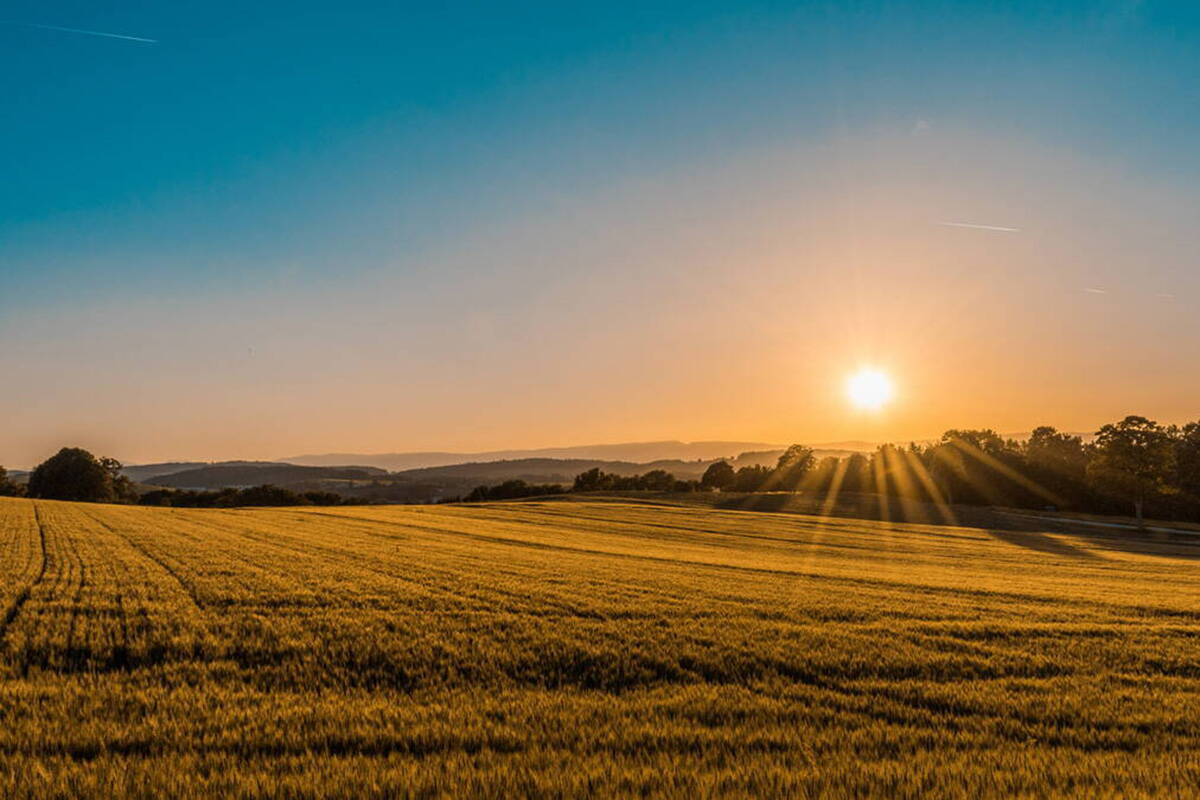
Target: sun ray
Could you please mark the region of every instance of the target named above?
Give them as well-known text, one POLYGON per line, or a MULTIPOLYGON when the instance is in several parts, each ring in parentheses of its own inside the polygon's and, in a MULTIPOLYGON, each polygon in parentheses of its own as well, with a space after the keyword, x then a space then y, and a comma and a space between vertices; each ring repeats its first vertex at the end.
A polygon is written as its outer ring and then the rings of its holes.
POLYGON ((892 475, 896 490, 897 501, 904 521, 910 522, 931 523, 929 516, 916 494, 916 485, 907 462, 899 455, 899 448, 889 446, 881 450, 886 460, 888 471, 892 475))
POLYGON ((947 524, 957 526, 959 522, 952 508, 945 498, 935 481, 924 464, 916 454, 908 450, 901 450, 902 454, 909 463, 911 470, 923 486, 934 504, 940 515, 947 524))
POLYGON ((967 442, 957 439, 951 439, 949 443, 965 454, 1046 500, 1051 503, 1058 505, 1063 503, 1062 499, 1052 492, 985 452, 967 442))
POLYGON ((877 450, 876 458, 872 459, 872 465, 876 496, 877 494, 880 516, 884 522, 891 522, 890 504, 887 492, 888 486, 886 471, 883 463, 883 459, 877 450))

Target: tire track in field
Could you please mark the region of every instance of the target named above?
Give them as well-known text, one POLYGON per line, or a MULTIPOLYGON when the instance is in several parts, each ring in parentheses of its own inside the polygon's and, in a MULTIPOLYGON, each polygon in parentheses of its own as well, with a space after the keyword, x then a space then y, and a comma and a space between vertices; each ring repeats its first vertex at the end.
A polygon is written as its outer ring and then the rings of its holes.
POLYGON ((38 527, 41 555, 41 563, 38 573, 34 578, 18 595, 0 622, 0 644, 6 644, 8 632, 30 597, 32 590, 44 580, 47 567, 47 552, 45 526, 42 520, 39 505, 33 501, 35 521, 38 527))
MULTIPOLYGON (((279 551, 291 552, 306 558, 318 558, 327 563, 338 563, 418 589, 424 598, 435 603, 442 597, 457 603, 474 603, 490 607, 502 599, 509 601, 511 610, 520 611, 528 608, 530 599, 527 592, 492 585, 472 587, 453 581, 454 585, 448 585, 443 581, 461 574, 453 568, 436 569, 424 563, 429 582, 415 579, 402 573, 402 564, 380 563, 377 555, 356 552, 340 547, 315 541, 312 536, 298 535, 292 530, 275 530, 270 527, 254 527, 227 521, 206 520, 204 524, 229 536, 251 541, 257 545, 279 551)), ((311 522, 313 516, 324 516, 340 520, 344 530, 348 524, 359 523, 362 527, 356 533, 367 541, 390 537, 378 530, 381 522, 366 518, 344 515, 330 515, 304 511, 297 516, 296 521, 311 522)), ((597 613, 582 608, 571 600, 546 594, 538 598, 540 603, 574 617, 597 618, 597 613)), ((253 520, 259 512, 235 509, 241 513, 237 518, 253 520)), ((442 530, 407 525, 411 531, 425 533, 442 530)), ((270 566, 271 571, 295 580, 295 576, 270 566)), ((278 526, 281 520, 267 520, 278 526)), ((244 563, 254 564, 243 556, 244 563)))
POLYGON ((124 539, 133 548, 148 560, 156 564, 173 578, 176 583, 180 586, 197 610, 203 615, 205 606, 192 586, 185 581, 173 567, 155 555, 149 550, 126 534, 118 530, 90 511, 86 514, 102 527, 111 533, 124 539))
POLYGON ((71 541, 73 554, 79 571, 79 578, 73 598, 70 614, 66 639, 66 655, 69 660, 73 658, 75 637, 85 590, 87 586, 87 569, 82 552, 80 551, 78 538, 72 536, 71 541))
MULTIPOLYGON (((403 565, 385 562, 381 564, 377 556, 316 542, 310 537, 297 538, 294 533, 280 533, 267 529, 251 529, 223 526, 211 521, 205 521, 209 526, 231 536, 237 536, 267 547, 294 553, 310 558, 320 557, 323 561, 351 566, 364 572, 382 577, 389 581, 403 584, 420 591, 416 595, 435 603, 445 599, 457 601, 473 599, 484 603, 492 599, 477 593, 467 595, 459 588, 452 588, 439 582, 440 579, 452 578, 458 574, 453 568, 434 568, 427 564, 423 565, 430 582, 425 582, 402 573, 403 565)), ((377 526, 368 524, 362 534, 363 538, 369 540, 377 538, 378 534, 370 530, 377 526)), ((272 569, 277 574, 287 576, 290 574, 272 569)))
MULTIPOLYGON (((528 591, 515 590, 492 584, 469 590, 459 582, 452 586, 437 584, 420 584, 430 591, 434 590, 458 601, 474 601, 484 605, 493 605, 500 597, 514 602, 513 611, 528 608, 530 597, 528 591)), ((577 602, 545 592, 537 598, 541 605, 554 608, 569 615, 584 618, 599 618, 598 613, 580 607, 577 602)), ((313 543, 310 539, 302 539, 305 548, 318 548, 343 559, 353 558, 358 562, 367 562, 375 557, 354 553, 341 548, 313 543)), ((253 536, 259 540, 278 546, 278 534, 260 529, 253 536)), ((449 567, 434 571, 427 564, 423 565, 435 581, 437 575, 450 576, 462 575, 460 571, 449 567)), ((381 538, 377 523, 372 522, 362 530, 362 537, 369 540, 381 538)), ((360 569, 412 581, 402 576, 397 576, 390 570, 386 572, 373 567, 362 565, 360 569)), ((300 519, 311 516, 322 516, 319 512, 314 513, 305 511, 296 516, 300 519)), ((365 520, 366 518, 335 515, 323 516, 338 516, 344 520, 365 520)), ((412 530, 428 533, 430 529, 420 526, 410 526, 412 530)), ((486 562, 486 559, 470 558, 473 563, 486 562)), ((239 535, 250 537, 250 532, 239 531, 239 535)), ((285 533, 289 538, 296 539, 295 534, 285 533)))

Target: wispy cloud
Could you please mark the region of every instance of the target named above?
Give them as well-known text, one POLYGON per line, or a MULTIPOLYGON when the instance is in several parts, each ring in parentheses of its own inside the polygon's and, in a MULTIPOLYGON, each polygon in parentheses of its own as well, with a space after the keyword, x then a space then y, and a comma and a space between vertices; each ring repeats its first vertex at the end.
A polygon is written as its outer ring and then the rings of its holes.
POLYGON ((158 43, 159 40, 122 34, 90 30, 35 23, 8 21, 2 21, 3 24, 53 31, 63 32, 144 43, 158 43))
POLYGON ((1108 290, 1101 288, 1093 287, 1089 287, 1084 289, 1085 292, 1097 294, 1107 294, 1108 290))
POLYGON ((965 222, 945 221, 938 221, 938 225, 963 228, 984 230, 1002 232, 1018 232, 1022 229, 1018 228, 965 222))

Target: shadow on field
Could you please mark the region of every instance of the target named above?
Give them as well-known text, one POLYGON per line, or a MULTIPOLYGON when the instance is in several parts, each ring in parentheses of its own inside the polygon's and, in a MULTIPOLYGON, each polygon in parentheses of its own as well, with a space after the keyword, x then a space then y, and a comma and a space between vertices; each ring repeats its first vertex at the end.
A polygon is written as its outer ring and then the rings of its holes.
POLYGON ((988 534, 1001 541, 1038 552, 1054 555, 1087 560, 1101 560, 1098 555, 1090 551, 1040 532, 1009 531, 993 529, 985 529, 988 534))
POLYGON ((715 495, 711 505, 719 509, 759 512, 806 514, 936 526, 952 525, 980 529, 1004 541, 1039 552, 1082 559, 1100 559, 1100 555, 1084 548, 1134 553, 1164 558, 1194 560, 1200 558, 1200 538, 1182 534, 1127 530, 1101 530, 1063 518, 1044 518, 987 507, 956 505, 941 509, 933 504, 890 497, 885 499, 873 494, 844 493, 831 504, 822 496, 799 493, 761 493, 757 494, 715 495), (1081 547, 1064 540, 1068 537, 1086 546, 1081 547))
POLYGON ((1120 529, 1102 530, 1065 517, 1042 517, 1028 510, 956 505, 942 508, 933 504, 888 496, 885 501, 876 494, 843 492, 832 504, 824 495, 803 492, 739 493, 690 492, 686 493, 631 491, 613 492, 570 493, 522 499, 528 501, 569 503, 574 502, 635 504, 679 508, 711 508, 734 511, 795 514, 934 526, 951 526, 978 529, 997 538, 1033 551, 1088 560, 1103 560, 1102 551, 1126 552, 1177 560, 1200 560, 1200 536, 1120 529), (1082 547, 1063 539, 1078 541, 1082 547))
POLYGON ((1075 528, 1068 534, 1100 550, 1112 550, 1176 560, 1200 560, 1200 538, 1152 532, 1143 532, 1131 531, 1108 533, 1101 533, 1093 531, 1082 532, 1075 528))
POLYGON ((931 503, 874 494, 843 492, 832 503, 824 495, 778 492, 768 493, 728 495, 718 495, 713 505, 717 509, 781 513, 811 514, 889 522, 928 525, 945 525, 1025 532, 1045 532, 1046 526, 1035 520, 1008 515, 986 507, 960 506, 939 507, 931 503))

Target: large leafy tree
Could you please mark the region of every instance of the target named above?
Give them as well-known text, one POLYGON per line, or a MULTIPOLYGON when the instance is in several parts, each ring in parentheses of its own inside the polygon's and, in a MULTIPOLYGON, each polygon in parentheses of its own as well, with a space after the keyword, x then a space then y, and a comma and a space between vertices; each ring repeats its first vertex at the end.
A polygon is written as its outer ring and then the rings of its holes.
POLYGON ((992 429, 951 429, 944 433, 941 440, 945 444, 953 444, 968 450, 995 456, 1001 455, 1006 450, 1006 441, 992 429))
POLYGON ((1041 426, 1034 430, 1025 445, 1025 455, 1031 465, 1035 465, 1048 472, 1062 475, 1069 478, 1082 479, 1086 470, 1087 456, 1081 437, 1059 432, 1051 426, 1041 426))
POLYGON ((91 502, 111 502, 128 500, 134 493, 128 479, 119 474, 121 464, 113 459, 95 457, 92 453, 80 448, 62 448, 59 452, 36 467, 30 476, 27 491, 29 496, 39 498, 91 502))
POLYGON ((762 465, 743 466, 735 473, 735 479, 730 488, 738 492, 756 492, 766 488, 767 481, 772 475, 772 468, 762 465))
POLYGON ((1101 428, 1093 445, 1093 456, 1088 467, 1088 477, 1101 490, 1121 497, 1132 504, 1139 526, 1142 525, 1145 501, 1160 493, 1168 486, 1173 471, 1175 455, 1175 443, 1170 430, 1144 417, 1131 415, 1116 423, 1106 425, 1101 428))
POLYGON ((1181 430, 1175 446, 1176 472, 1178 486, 1193 498, 1200 498, 1200 421, 1186 424, 1181 430))
POLYGON ((1051 426, 1042 426, 1035 429, 1024 446, 1024 456, 1027 462, 1030 478, 1057 496, 1075 505, 1081 505, 1086 499, 1086 474, 1088 462, 1088 454, 1081 437, 1059 432, 1051 426))
POLYGON ((735 472, 733 468, 727 461, 722 460, 711 463, 704 473, 701 480, 701 487, 708 489, 725 489, 732 485, 735 479, 735 472))
POLYGON ((770 481, 772 488, 788 491, 796 491, 805 477, 815 465, 816 461, 813 450, 803 445, 793 444, 780 456, 775 470, 770 481))

